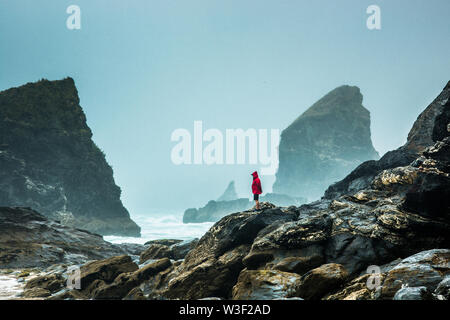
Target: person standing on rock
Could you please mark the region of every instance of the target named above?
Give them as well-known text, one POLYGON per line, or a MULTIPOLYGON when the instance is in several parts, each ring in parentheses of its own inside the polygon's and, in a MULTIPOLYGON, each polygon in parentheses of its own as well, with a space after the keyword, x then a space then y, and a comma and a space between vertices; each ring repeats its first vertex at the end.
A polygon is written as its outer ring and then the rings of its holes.
POLYGON ((255 209, 258 210, 260 209, 259 202, 259 195, 262 194, 262 190, 261 183, 260 179, 259 179, 257 171, 254 171, 251 175, 253 176, 252 191, 252 192, 254 196, 254 200, 256 204, 255 209))

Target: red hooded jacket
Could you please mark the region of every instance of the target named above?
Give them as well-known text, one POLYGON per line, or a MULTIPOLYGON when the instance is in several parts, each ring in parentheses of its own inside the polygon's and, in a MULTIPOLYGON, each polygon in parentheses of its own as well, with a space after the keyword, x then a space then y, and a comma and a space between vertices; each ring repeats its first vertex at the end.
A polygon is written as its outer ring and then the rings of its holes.
POLYGON ((260 179, 259 179, 257 171, 256 171, 252 173, 253 178, 252 189, 253 194, 262 194, 262 189, 260 179))

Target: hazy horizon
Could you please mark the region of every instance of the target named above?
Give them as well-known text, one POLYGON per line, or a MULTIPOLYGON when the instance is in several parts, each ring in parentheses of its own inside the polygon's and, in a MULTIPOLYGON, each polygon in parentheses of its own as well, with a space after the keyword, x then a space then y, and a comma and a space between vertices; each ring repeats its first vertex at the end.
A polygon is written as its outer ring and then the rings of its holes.
MULTIPOLYGON (((284 129, 311 105, 333 89, 344 84, 358 86, 363 96, 363 104, 371 113, 371 129, 373 145, 380 155, 403 144, 413 123, 422 110, 439 94, 450 78, 450 31, 446 17, 450 5, 449 1, 344 1, 337 3, 330 1, 205 1, 134 1, 130 3, 102 0, 52 1, 4 0, 0 4, 0 91, 43 79, 56 80, 71 76, 74 80, 95 142, 105 153, 108 163, 113 167, 115 181, 121 187, 123 203, 131 214, 181 212, 186 208, 203 206, 209 200, 219 198, 231 180, 235 180, 238 195, 250 196, 250 172, 261 169, 254 165, 174 165, 171 160, 171 133, 180 127, 193 132, 194 121, 201 120, 205 129, 214 128, 224 131, 229 128, 284 129), (366 8, 373 3, 381 7, 382 30, 368 30, 366 26, 366 8), (81 9, 81 30, 66 29, 66 7, 76 3, 81 9)), ((262 178, 264 192, 270 190, 275 177, 262 178)))

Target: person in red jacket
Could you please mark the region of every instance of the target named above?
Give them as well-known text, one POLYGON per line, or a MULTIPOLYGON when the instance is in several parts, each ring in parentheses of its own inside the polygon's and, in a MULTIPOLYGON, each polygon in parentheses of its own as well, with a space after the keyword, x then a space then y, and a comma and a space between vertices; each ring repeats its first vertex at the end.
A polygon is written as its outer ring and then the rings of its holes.
POLYGON ((253 176, 252 191, 256 205, 256 210, 258 210, 260 209, 259 202, 259 195, 262 194, 262 190, 261 183, 260 179, 259 179, 257 171, 256 171, 251 174, 253 176))

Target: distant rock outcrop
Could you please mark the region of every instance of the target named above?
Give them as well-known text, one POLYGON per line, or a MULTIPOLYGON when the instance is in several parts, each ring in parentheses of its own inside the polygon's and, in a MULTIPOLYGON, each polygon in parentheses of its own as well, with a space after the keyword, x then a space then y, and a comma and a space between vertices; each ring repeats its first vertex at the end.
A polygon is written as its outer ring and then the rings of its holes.
MULTIPOLYGON (((183 223, 190 223, 214 222, 219 220, 225 216, 232 213, 244 211, 250 209, 254 205, 254 201, 247 198, 238 198, 235 188, 234 181, 231 181, 222 196, 216 200, 210 200, 205 206, 198 209, 192 208, 185 210, 183 217, 183 223)), ((288 206, 295 205, 297 206, 306 203, 307 199, 300 197, 294 197, 283 194, 268 193, 260 197, 260 202, 269 202, 278 206, 288 206)))
POLYGON ((367 160, 378 159, 379 155, 372 145, 370 130, 370 112, 362 106, 363 97, 358 87, 344 85, 333 90, 315 103, 282 132, 279 150, 279 167, 273 188, 274 192, 295 196, 307 197, 311 200, 319 199, 325 190, 331 183, 341 180, 358 165, 367 160))
POLYGON ((121 190, 114 182, 113 171, 106 161, 103 153, 92 140, 92 133, 86 122, 85 114, 79 104, 79 98, 73 79, 68 78, 58 81, 43 80, 0 92, 0 206, 23 206, 30 207, 47 216, 58 220, 67 225, 84 229, 104 235, 140 236, 140 228, 131 220, 128 212, 121 202, 121 190))
MULTIPOLYGON (((251 209, 254 204, 253 200, 249 200, 248 198, 239 198, 239 199, 227 201, 217 201, 211 200, 203 207, 198 209, 194 208, 187 209, 184 213, 182 222, 187 223, 216 222, 225 216, 235 212, 239 212, 251 209)), ((289 206, 293 205, 297 206, 306 203, 306 199, 298 197, 297 198, 281 194, 269 193, 259 198, 261 203, 269 202, 279 206, 289 206)))
POLYGON ((222 196, 217 199, 217 201, 230 201, 238 199, 238 196, 235 189, 235 185, 234 181, 231 181, 226 189, 222 195, 222 196))

